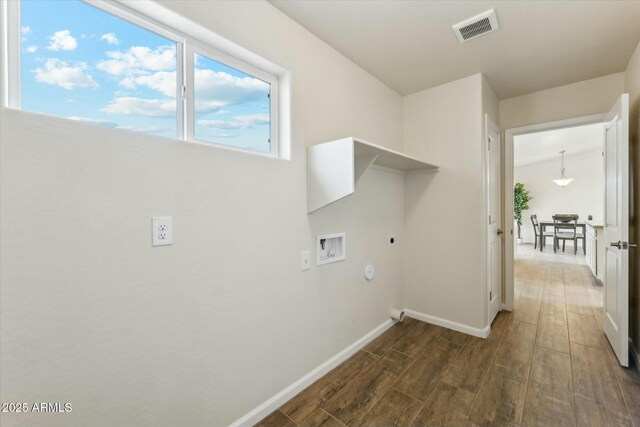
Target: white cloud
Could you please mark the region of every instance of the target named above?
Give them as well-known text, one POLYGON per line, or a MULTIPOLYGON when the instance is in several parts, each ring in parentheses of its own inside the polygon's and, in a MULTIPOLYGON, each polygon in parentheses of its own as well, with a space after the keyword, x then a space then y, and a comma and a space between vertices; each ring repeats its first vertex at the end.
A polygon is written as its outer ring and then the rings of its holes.
POLYGON ((269 84, 252 77, 242 77, 233 76, 227 73, 204 69, 196 69, 194 75, 195 79, 196 95, 198 98, 210 100, 214 99, 227 105, 240 104, 247 102, 261 99, 265 99, 269 91, 269 84))
POLYGON ((145 74, 152 72, 175 69, 176 65, 176 57, 175 46, 162 46, 156 49, 142 46, 135 46, 126 51, 112 51, 106 52, 108 59, 98 62, 97 67, 100 70, 112 75, 119 76, 127 76, 145 74))
POLYGON ((137 88, 137 86, 135 82, 135 77, 131 76, 130 76, 121 80, 118 84, 120 86, 126 89, 133 90, 137 88))
POLYGON ((46 48, 53 51, 65 50, 66 51, 74 51, 77 47, 77 41, 71 34, 69 30, 63 30, 54 33, 50 38, 50 45, 46 48))
POLYGON ((251 115, 245 115, 235 116, 234 119, 242 123, 247 127, 251 127, 255 125, 268 125, 270 122, 270 116, 267 114, 255 114, 251 115))
POLYGON ((23 42, 27 41, 28 37, 27 36, 32 34, 32 30, 30 27, 26 26, 22 26, 21 29, 21 41, 23 42))
MULTIPOLYGON (((114 99, 102 110, 109 113, 161 117, 175 114, 175 99, 146 99, 132 96, 131 91, 144 87, 158 92, 168 98, 176 98, 176 54, 174 46, 163 46, 153 49, 147 47, 137 46, 124 51, 111 51, 106 53, 108 58, 97 63, 98 69, 114 76, 120 77, 119 86, 124 89, 117 92, 114 99)), ((252 77, 237 77, 224 72, 202 69, 195 69, 195 86, 196 90, 195 109, 197 114, 214 113, 220 111, 223 106, 235 105, 266 98, 269 91, 268 84, 252 77)), ((248 126, 242 119, 234 119, 242 127, 248 126)))
POLYGON ((199 120, 197 124, 204 126, 217 129, 243 129, 250 128, 257 125, 265 125, 269 124, 269 115, 263 114, 254 114, 252 115, 246 115, 234 116, 232 120, 199 120))
POLYGON ((39 47, 31 45, 33 46, 28 46, 26 49, 27 52, 30 53, 34 53, 39 49, 37 48, 39 47))
POLYGON ((114 99, 105 107, 101 111, 106 113, 124 115, 133 115, 151 117, 170 117, 176 114, 176 99, 147 99, 132 97, 118 97, 114 99))
POLYGON ((213 137, 218 138, 234 138, 240 136, 240 134, 239 133, 221 132, 214 132, 213 135, 213 137))
POLYGON ((118 124, 107 120, 91 118, 87 117, 77 116, 70 116, 66 118, 73 120, 90 123, 99 124, 103 126, 111 127, 116 128, 114 127, 118 127, 118 124))
POLYGON ((160 92, 167 97, 176 97, 176 73, 174 72, 160 71, 153 74, 146 75, 135 77, 129 77, 120 82, 122 86, 132 89, 136 88, 138 85, 145 86, 149 88, 160 92))
MULTIPOLYGON (((209 112, 216 111, 221 107, 227 105, 235 105, 266 98, 269 90, 268 84, 252 77, 238 77, 222 72, 216 72, 211 70, 195 69, 194 73, 196 96, 196 112, 209 112)), ((128 76, 121 80, 119 85, 128 89, 135 89, 140 85, 158 91, 168 97, 176 97, 176 72, 160 71, 155 73, 138 76, 128 76)))
POLYGON ((96 68, 109 74, 118 75, 125 74, 126 68, 126 64, 120 61, 114 60, 104 60, 106 61, 101 61, 97 63, 96 68))
POLYGON ((100 38, 101 40, 105 40, 108 44, 113 45, 117 45, 119 44, 119 40, 116 35, 115 33, 111 32, 112 33, 107 33, 102 35, 100 38))
POLYGON ((240 124, 236 122, 220 120, 197 120, 197 124, 208 127, 218 129, 240 129, 240 124))
POLYGON ((228 104, 215 100, 212 100, 196 99, 195 102, 195 113, 198 114, 217 113, 220 109, 222 107, 228 104))
POLYGON ((79 63, 74 66, 70 66, 67 62, 62 61, 56 58, 50 58, 45 61, 44 68, 38 68, 31 71, 35 73, 36 81, 62 87, 68 90, 79 88, 87 88, 94 89, 99 87, 90 74, 85 73, 87 66, 83 63, 79 63))
POLYGON ((170 129, 165 127, 159 126, 154 126, 142 127, 132 126, 126 125, 128 126, 118 126, 118 129, 123 129, 137 132, 150 133, 158 134, 167 133, 173 131, 175 134, 175 129, 170 129))

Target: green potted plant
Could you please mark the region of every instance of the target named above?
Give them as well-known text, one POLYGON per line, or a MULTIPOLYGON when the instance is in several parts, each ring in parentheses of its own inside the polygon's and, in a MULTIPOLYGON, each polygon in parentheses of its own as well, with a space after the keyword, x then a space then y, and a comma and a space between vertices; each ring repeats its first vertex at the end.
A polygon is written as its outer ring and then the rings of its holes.
POLYGON ((516 221, 517 225, 517 233, 518 243, 522 243, 521 232, 521 227, 523 223, 522 212, 529 209, 528 202, 533 198, 529 195, 529 191, 525 189, 524 184, 520 183, 516 183, 514 189, 514 217, 516 221))

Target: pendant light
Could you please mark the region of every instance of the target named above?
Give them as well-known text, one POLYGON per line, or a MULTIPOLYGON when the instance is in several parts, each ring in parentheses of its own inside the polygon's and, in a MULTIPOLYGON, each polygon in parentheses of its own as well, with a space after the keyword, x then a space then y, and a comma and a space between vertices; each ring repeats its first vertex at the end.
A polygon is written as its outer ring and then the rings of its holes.
POLYGON ((564 155, 565 151, 564 150, 560 152, 562 161, 561 159, 562 164, 561 169, 561 175, 560 179, 556 179, 552 181, 561 187, 565 187, 575 179, 565 177, 564 159, 564 155))

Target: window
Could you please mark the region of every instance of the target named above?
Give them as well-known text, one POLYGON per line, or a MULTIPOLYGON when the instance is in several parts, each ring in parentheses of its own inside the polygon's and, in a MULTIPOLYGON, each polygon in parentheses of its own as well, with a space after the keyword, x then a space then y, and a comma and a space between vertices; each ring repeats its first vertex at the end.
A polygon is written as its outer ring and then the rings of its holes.
POLYGON ((176 42, 106 13, 80 1, 30 1, 21 1, 21 109, 114 127, 173 137, 177 137, 176 64, 176 42))
POLYGON ((276 122, 277 80, 274 76, 192 40, 111 2, 71 0, 25 0, 18 2, 9 2, 9 18, 19 22, 9 26, 14 42, 9 41, 9 106, 26 110, 100 125, 275 155, 277 151, 277 126, 276 122), (19 66, 11 65, 11 59, 19 58, 19 66), (11 49, 19 49, 19 56, 11 53, 11 49))
POLYGON ((195 53, 194 62, 195 139, 222 143, 226 141, 235 146, 262 152, 270 152, 271 129, 270 124, 270 84, 201 54, 195 53))

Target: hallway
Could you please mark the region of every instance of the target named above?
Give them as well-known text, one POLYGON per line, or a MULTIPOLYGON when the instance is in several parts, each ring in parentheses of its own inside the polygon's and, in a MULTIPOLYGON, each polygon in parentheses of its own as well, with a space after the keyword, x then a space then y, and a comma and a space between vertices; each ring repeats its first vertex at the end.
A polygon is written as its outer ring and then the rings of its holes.
POLYGON ((557 254, 535 251, 532 245, 519 245, 517 249, 515 269, 515 310, 498 314, 488 339, 482 339, 410 319, 394 326, 349 359, 292 399, 258 424, 263 426, 330 425, 386 426, 390 425, 407 426, 517 425, 530 426, 640 426, 640 375, 636 370, 620 368, 601 330, 602 288, 595 283, 583 256, 574 256, 572 251, 557 254))
MULTIPOLYGON (((516 249, 514 270, 515 280, 514 286, 515 308, 508 323, 516 326, 520 321, 535 333, 535 343, 528 388, 524 404, 523 425, 573 425, 575 421, 581 426, 628 425, 640 426, 640 374, 633 369, 626 369, 620 366, 601 329, 602 321, 603 288, 595 282, 584 256, 575 256, 572 251, 553 253, 550 248, 542 252, 534 250, 532 245, 518 245, 516 249)), ((523 344, 526 338, 520 337, 523 344)))

